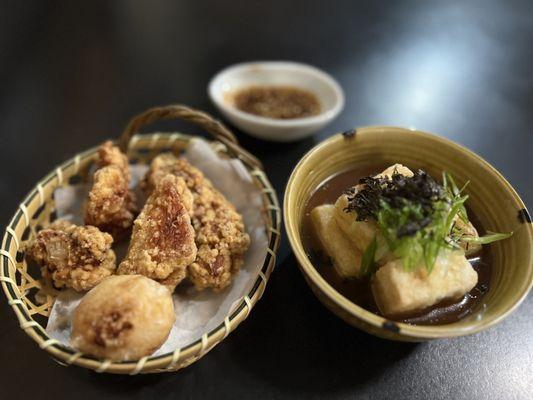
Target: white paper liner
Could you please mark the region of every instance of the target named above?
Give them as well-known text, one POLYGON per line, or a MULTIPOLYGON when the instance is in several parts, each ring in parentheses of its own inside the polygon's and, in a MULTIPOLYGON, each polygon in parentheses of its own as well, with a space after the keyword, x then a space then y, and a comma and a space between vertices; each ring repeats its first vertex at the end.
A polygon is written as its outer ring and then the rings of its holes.
MULTIPOLYGON (((192 285, 182 284, 176 290, 173 296, 176 313, 176 320, 167 340, 153 355, 161 355, 192 343, 223 322, 225 318, 251 289, 254 283, 266 256, 268 241, 265 229, 261 191, 255 186, 249 173, 239 160, 220 158, 206 141, 196 138, 191 140, 184 155, 192 165, 200 169, 225 196, 232 202, 243 217, 247 233, 250 235, 251 243, 245 256, 242 268, 229 287, 217 293, 210 290, 196 291, 192 285)), ((85 294, 66 289, 57 297, 48 320, 46 331, 51 337, 69 346, 72 313, 85 294)), ((82 207, 89 189, 87 184, 58 188, 54 193, 58 218, 67 219, 77 224, 83 224, 82 207)), ((147 170, 146 165, 131 165, 132 179, 132 188, 136 186, 147 170)), ((114 248, 117 254, 117 266, 127 249, 127 242, 114 248)))

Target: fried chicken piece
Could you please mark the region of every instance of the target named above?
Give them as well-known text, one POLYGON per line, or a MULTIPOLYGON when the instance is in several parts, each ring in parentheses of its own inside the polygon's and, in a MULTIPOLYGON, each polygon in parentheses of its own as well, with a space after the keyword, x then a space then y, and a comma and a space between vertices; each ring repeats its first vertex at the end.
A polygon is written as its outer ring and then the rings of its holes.
POLYGON ((114 146, 112 142, 108 140, 101 145, 98 151, 98 159, 96 163, 99 168, 112 165, 119 167, 128 181, 131 179, 129 164, 127 157, 117 146, 114 146))
POLYGON ((56 287, 68 287, 78 291, 82 291, 91 289, 107 277, 113 274, 116 267, 115 262, 115 254, 111 248, 113 241, 111 235, 102 232, 93 226, 77 226, 65 220, 57 220, 46 229, 41 230, 27 248, 27 255, 40 265, 42 274, 45 279, 51 280, 56 287))
POLYGON ((127 256, 121 263, 118 270, 118 274, 140 274, 153 279, 166 286, 172 291, 186 276, 186 267, 196 259, 197 249, 194 239, 195 234, 191 224, 190 213, 192 208, 193 198, 183 179, 169 174, 160 181, 148 199, 142 211, 135 221, 130 245, 127 256))
POLYGON ((116 240, 124 237, 131 227, 136 212, 135 197, 129 186, 131 177, 127 158, 111 141, 107 141, 99 148, 97 164, 98 168, 94 174, 93 185, 88 197, 85 212, 85 223, 97 227, 103 231, 110 233, 116 240))
POLYGON ((220 290, 229 285, 233 277, 239 270, 243 262, 243 256, 249 246, 250 238, 246 233, 242 217, 235 209, 233 205, 217 190, 201 171, 191 165, 184 158, 177 158, 171 154, 162 154, 152 161, 150 169, 143 182, 144 189, 149 191, 168 174, 176 175, 184 179, 193 196, 194 201, 193 205, 192 222, 196 235, 195 239, 198 250, 196 260, 189 266, 188 271, 189 278, 199 291, 209 287, 215 290, 220 290))

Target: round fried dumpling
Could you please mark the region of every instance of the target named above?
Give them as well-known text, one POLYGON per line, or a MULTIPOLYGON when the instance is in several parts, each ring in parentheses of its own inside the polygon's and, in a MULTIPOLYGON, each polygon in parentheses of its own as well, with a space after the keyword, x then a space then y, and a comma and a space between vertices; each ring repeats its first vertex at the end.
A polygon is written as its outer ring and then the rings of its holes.
POLYGON ((71 343, 74 347, 85 353, 101 358, 110 359, 114 361, 127 361, 136 360, 151 354, 166 341, 175 320, 173 301, 170 291, 162 285, 150 279, 140 275, 121 275, 107 278, 89 292, 82 300, 74 312, 72 328, 71 343))

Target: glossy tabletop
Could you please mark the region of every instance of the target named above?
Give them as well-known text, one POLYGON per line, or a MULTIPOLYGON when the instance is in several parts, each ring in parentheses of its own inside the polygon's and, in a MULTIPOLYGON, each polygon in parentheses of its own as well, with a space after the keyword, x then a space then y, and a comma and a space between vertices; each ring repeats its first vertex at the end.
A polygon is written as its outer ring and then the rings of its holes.
MULTIPOLYGON (((336 132, 363 125, 398 125, 438 133, 470 148, 492 163, 513 185, 530 208, 533 203, 532 157, 533 139, 533 3, 529 1, 498 2, 428 1, 397 2, 357 1, 125 1, 76 2, 6 1, 0 14, 0 146, 0 225, 5 226, 25 193, 56 164, 121 132, 129 117, 155 104, 182 103, 217 114, 206 96, 206 85, 214 73, 232 63, 253 60, 293 60, 313 64, 337 77, 346 94, 346 106, 340 117, 316 136, 296 143, 277 144, 256 140, 236 131, 242 144, 261 159, 281 201, 290 171, 302 155, 320 140, 336 132)), ((0 397, 4 399, 169 398, 235 399, 387 398, 402 399, 533 399, 533 299, 531 294, 517 311, 494 329, 469 337, 416 344, 390 342, 364 334, 331 315, 315 298, 301 276, 285 237, 276 268, 263 297, 248 320, 202 360, 180 372, 134 377, 99 374, 79 368, 59 366, 18 328, 16 319, 3 297, 0 301, 0 397)), ((170 122, 156 127, 179 130, 185 126, 170 122)))

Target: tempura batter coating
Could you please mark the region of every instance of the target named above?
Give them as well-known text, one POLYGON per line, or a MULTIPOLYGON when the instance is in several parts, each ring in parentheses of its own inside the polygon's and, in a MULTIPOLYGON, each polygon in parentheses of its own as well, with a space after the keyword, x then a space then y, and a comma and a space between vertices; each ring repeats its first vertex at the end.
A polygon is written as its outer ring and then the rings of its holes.
POLYGON ((208 287, 217 290, 222 289, 230 284, 233 276, 238 272, 243 261, 243 256, 250 244, 250 238, 246 233, 242 217, 235 209, 233 205, 222 195, 204 175, 201 171, 189 164, 187 160, 175 157, 171 154, 162 154, 154 159, 144 182, 145 187, 149 192, 165 175, 172 174, 183 178, 192 193, 194 201, 193 205, 192 222, 196 235, 196 244, 198 248, 198 253, 195 261, 188 267, 189 277, 199 291, 208 287))
POLYGON ((121 263, 118 270, 118 274, 140 274, 153 279, 165 285, 172 291, 186 276, 186 269, 196 258, 197 250, 194 239, 194 232, 189 214, 192 207, 193 198, 183 179, 169 174, 161 180, 148 199, 142 211, 135 221, 130 245, 127 256, 121 263))
POLYGON ((132 224, 136 210, 134 193, 129 189, 130 179, 131 179, 127 157, 108 140, 99 149, 99 157, 96 164, 99 168, 94 174, 93 185, 88 197, 85 212, 85 223, 97 227, 103 231, 110 233, 115 239, 120 239, 126 235, 132 224))
POLYGON ((113 240, 109 234, 101 232, 95 226, 77 226, 67 221, 57 220, 46 229, 41 230, 30 244, 27 250, 28 256, 36 261, 41 267, 42 274, 45 279, 51 280, 57 288, 68 287, 78 291, 88 290, 113 273, 116 267, 115 262, 115 254, 111 248, 113 240))

